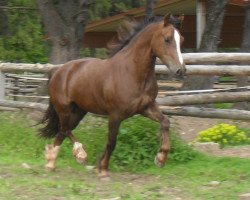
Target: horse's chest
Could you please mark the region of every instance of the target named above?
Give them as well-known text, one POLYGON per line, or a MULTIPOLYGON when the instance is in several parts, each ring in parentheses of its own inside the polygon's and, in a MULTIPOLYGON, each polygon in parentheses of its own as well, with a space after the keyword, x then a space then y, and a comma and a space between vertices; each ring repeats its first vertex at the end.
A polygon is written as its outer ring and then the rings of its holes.
POLYGON ((142 111, 150 104, 154 102, 157 95, 157 89, 150 91, 146 91, 144 92, 132 101, 131 102, 129 109, 133 110, 137 112, 141 112, 142 111))
POLYGON ((151 103, 154 101, 154 97, 150 95, 146 94, 144 95, 142 95, 138 100, 138 108, 142 108, 151 103))

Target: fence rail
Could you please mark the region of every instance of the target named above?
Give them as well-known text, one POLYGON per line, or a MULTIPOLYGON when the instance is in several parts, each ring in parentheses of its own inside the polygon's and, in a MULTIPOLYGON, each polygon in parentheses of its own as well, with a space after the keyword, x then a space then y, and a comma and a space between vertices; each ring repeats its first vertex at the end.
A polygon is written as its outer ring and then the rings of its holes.
MULTIPOLYGON (((206 64, 213 63, 211 64, 218 63, 232 63, 243 62, 249 64, 250 62, 250 53, 218 53, 216 52, 210 53, 206 52, 208 53, 183 53, 183 58, 186 64, 206 64)), ((157 64, 162 64, 160 60, 158 58, 157 60, 157 64)))
MULTIPOLYGON (((186 70, 187 68, 186 74, 189 75, 210 75, 231 76, 250 76, 250 65, 186 65, 186 70)), ((39 64, 27 64, 21 63, 17 64, 13 63, 0 63, 0 71, 4 73, 17 73, 21 72, 42 73, 48 73, 52 68, 61 67, 57 65, 43 64, 45 65, 39 64)), ((157 64, 155 68, 155 72, 158 74, 168 74, 170 73, 166 66, 161 64, 157 64)))

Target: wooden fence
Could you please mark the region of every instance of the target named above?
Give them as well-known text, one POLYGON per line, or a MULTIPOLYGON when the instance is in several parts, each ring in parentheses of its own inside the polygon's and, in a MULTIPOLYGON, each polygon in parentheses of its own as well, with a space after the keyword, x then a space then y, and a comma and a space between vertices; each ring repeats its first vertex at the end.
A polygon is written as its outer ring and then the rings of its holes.
MULTIPOLYGON (((225 102, 239 102, 246 101, 250 102, 250 86, 238 88, 237 87, 218 90, 194 91, 161 91, 161 98, 158 97, 157 100, 165 114, 176 115, 185 115, 197 117, 225 118, 246 120, 250 120, 250 111, 249 111, 214 109, 191 107, 187 107, 187 105, 192 105, 225 102)), ((40 98, 48 99, 48 96, 39 96, 39 94, 33 94, 32 92, 36 91, 40 82, 47 82, 46 74, 53 68, 60 67, 60 65, 42 64, 26 64, 4 63, 0 63, 0 106, 16 108, 32 108, 40 110, 45 110, 46 104, 14 101, 12 101, 5 99, 5 90, 10 90, 14 91, 13 100, 17 100, 19 96, 15 92, 18 88, 23 94, 22 96, 35 99, 40 98), (12 80, 16 81, 16 85, 8 85, 7 83, 12 80), (23 89, 22 86, 26 86, 23 89)), ((206 75, 229 76, 250 76, 250 53, 185 53, 183 55, 187 70, 187 75, 206 75), (239 65, 240 63, 244 63, 244 65, 239 65)), ((166 67, 157 60, 156 67, 156 74, 163 76, 169 73, 166 67)))

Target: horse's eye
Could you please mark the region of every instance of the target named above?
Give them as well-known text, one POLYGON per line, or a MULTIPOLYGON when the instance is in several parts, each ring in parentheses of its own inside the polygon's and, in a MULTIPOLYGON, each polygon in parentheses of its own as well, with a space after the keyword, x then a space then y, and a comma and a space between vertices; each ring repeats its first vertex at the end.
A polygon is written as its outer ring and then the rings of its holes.
POLYGON ((168 44, 171 42, 170 38, 165 38, 165 43, 168 44))

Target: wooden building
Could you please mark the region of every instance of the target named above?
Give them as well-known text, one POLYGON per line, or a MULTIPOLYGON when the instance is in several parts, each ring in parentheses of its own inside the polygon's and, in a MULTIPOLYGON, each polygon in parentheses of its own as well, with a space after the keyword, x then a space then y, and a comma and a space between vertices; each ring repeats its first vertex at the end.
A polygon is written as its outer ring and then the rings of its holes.
MULTIPOLYGON (((202 34, 205 26, 206 18, 206 0, 159 0, 155 5, 154 11, 155 15, 163 15, 171 13, 175 15, 185 14, 185 19, 183 24, 182 33, 185 37, 184 48, 190 48, 194 49, 198 47, 201 40, 202 34)), ((106 47, 107 42, 115 36, 116 31, 119 26, 125 19, 130 17, 135 18, 140 18, 144 17, 145 11, 145 7, 140 7, 120 14, 87 24, 86 29, 84 40, 84 46, 92 48, 101 48, 106 47)), ((231 0, 226 7, 225 17, 223 26, 222 30, 221 41, 218 47, 225 48, 236 48, 240 47, 244 25, 245 11, 245 7, 249 0, 231 0)))

